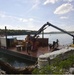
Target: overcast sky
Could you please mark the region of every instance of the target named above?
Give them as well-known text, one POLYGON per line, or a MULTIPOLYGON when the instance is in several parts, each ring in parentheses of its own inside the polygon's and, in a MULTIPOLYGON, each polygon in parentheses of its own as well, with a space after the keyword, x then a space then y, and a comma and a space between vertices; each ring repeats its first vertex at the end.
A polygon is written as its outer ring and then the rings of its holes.
MULTIPOLYGON (((67 30, 74 31, 74 0, 0 0, 0 28, 3 29, 5 28, 3 27, 7 26, 8 29, 22 29, 26 30, 24 29, 31 30, 38 30, 41 26, 47 22, 51 22, 50 23, 59 27, 65 30, 67 30)), ((57 30, 51 27, 50 27, 45 30, 47 31, 55 31, 57 30)))

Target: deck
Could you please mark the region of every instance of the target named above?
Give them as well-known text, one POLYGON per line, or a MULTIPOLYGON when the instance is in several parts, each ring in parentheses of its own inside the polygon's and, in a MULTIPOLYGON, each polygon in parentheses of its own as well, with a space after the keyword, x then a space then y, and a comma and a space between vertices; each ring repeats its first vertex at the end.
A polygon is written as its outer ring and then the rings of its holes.
POLYGON ((43 54, 50 52, 50 48, 48 47, 39 47, 38 50, 34 50, 34 51, 29 50, 29 53, 27 53, 27 50, 22 50, 18 51, 16 47, 12 47, 7 49, 5 48, 0 48, 0 52, 5 53, 5 54, 13 56, 21 59, 30 61, 36 63, 38 57, 43 54))
MULTIPOLYGON (((36 44, 34 46, 33 45, 31 50, 31 46, 29 47, 27 47, 25 42, 21 40, 21 41, 19 40, 17 41, 17 43, 15 43, 14 42, 12 43, 12 41, 10 41, 10 43, 7 44, 7 48, 5 47, 5 48, 2 48, 2 45, 0 49, 0 52, 2 52, 10 55, 21 58, 21 59, 27 59, 27 60, 31 60, 31 61, 37 61, 37 59, 41 55, 46 53, 49 53, 59 48, 57 48, 58 47, 56 43, 53 48, 53 45, 52 46, 51 45, 49 46, 49 44, 48 44, 48 39, 38 39, 39 42, 39 45, 37 47, 36 44), (28 48, 28 52, 27 52, 27 48, 28 48), (35 47, 33 48, 33 47, 35 47), (51 47, 50 46, 51 46, 51 47), (51 48, 51 49, 50 49, 51 48), (33 50, 34 49, 34 50, 33 50)), ((4 43, 3 44, 4 44, 4 43)), ((29 45, 28 46, 29 46, 29 45)), ((4 47, 4 46, 3 46, 4 47)))
POLYGON ((8 48, 8 50, 16 52, 22 54, 34 57, 38 58, 36 57, 38 57, 42 54, 44 54, 50 52, 50 48, 48 47, 39 47, 38 50, 32 50, 34 51, 28 50, 29 52, 27 54, 27 50, 22 50, 18 51, 16 47, 12 47, 14 48, 8 48))

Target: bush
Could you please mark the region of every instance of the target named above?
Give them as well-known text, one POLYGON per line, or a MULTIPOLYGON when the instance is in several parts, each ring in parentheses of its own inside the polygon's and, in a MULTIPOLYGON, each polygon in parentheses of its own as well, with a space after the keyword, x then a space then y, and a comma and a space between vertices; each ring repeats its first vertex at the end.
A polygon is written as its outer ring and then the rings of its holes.
POLYGON ((65 69, 69 70, 68 69, 74 64, 74 55, 72 54, 73 55, 69 55, 67 59, 63 60, 59 60, 61 59, 58 57, 55 58, 53 63, 50 64, 52 65, 48 65, 40 69, 36 68, 35 70, 34 68, 33 74, 61 74, 65 73, 64 70, 65 69))

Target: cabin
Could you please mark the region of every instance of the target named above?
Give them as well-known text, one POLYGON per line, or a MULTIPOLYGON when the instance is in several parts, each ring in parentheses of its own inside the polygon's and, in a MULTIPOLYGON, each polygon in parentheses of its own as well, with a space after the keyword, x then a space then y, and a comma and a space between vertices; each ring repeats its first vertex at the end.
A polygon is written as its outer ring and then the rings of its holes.
POLYGON ((4 37, 0 37, 0 46, 5 48, 8 47, 6 48, 13 47, 14 46, 14 42, 18 41, 16 40, 18 39, 11 37, 13 38, 7 38, 7 39, 4 37))

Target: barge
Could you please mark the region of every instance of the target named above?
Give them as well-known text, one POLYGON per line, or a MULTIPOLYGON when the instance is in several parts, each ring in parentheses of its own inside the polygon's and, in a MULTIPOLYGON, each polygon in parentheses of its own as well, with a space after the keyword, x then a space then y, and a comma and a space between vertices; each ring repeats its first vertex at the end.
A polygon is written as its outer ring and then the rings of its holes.
POLYGON ((51 24, 48 22, 42 26, 33 36, 28 35, 25 39, 26 40, 18 40, 15 38, 10 38, 12 39, 7 38, 7 30, 5 26, 5 38, 0 38, 0 44, 1 48, 0 46, 0 52, 6 53, 7 54, 12 55, 16 57, 18 57, 25 60, 29 60, 35 62, 36 62, 38 57, 43 54, 51 52, 55 50, 58 50, 58 39, 55 43, 54 41, 52 45, 48 43, 48 38, 42 38, 44 37, 40 38, 37 36, 42 33, 42 37, 44 35, 43 32, 47 27, 47 26, 51 26, 69 35, 73 37, 73 45, 74 43, 74 35, 73 35, 66 31, 56 26, 51 24))
POLYGON ((0 40, 0 44, 1 44, 0 48, 0 52, 6 54, 19 58, 22 58, 20 59, 31 61, 35 63, 37 62, 37 58, 42 54, 48 53, 49 51, 47 44, 48 46, 48 40, 46 37, 45 39, 39 38, 38 41, 40 41, 40 45, 41 43, 43 47, 38 47, 37 49, 35 48, 36 49, 32 48, 32 50, 30 47, 27 53, 27 48, 25 44, 25 41, 23 40, 18 40, 15 38, 8 38, 6 39, 5 37, 1 37, 0 40), (43 41, 44 41, 44 42, 43 43, 43 41), (45 43, 45 41, 46 41, 46 42, 45 43), (45 46, 44 47, 44 45, 45 45, 45 46), (33 51, 33 49, 34 49, 34 50, 33 51))

